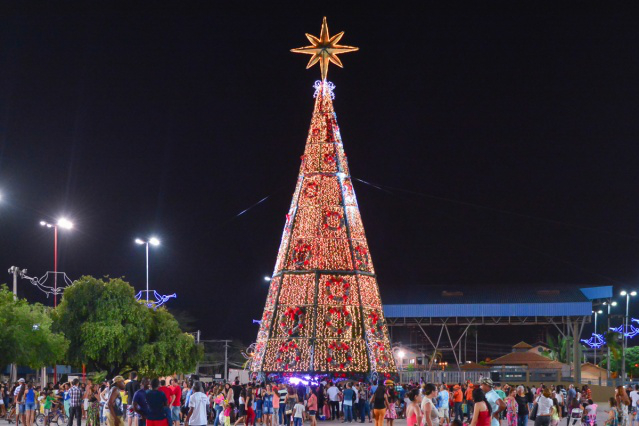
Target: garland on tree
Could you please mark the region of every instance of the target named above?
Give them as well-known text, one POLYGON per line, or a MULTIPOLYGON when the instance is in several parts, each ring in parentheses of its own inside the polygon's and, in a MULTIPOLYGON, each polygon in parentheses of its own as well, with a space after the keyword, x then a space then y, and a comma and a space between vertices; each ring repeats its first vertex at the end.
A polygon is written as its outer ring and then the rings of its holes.
POLYGON ((369 322, 371 326, 369 330, 373 336, 380 339, 384 337, 384 320, 379 316, 377 312, 371 311, 368 316, 369 322))
POLYGON ((329 330, 340 335, 349 330, 353 323, 351 314, 346 307, 338 307, 336 308, 331 308, 329 309, 325 319, 325 323, 329 330), (339 327, 333 323, 333 315, 337 315, 337 321, 343 318, 344 323, 344 327, 339 327))
POLYGON ((291 341, 285 342, 281 345, 278 351, 278 358, 275 360, 280 370, 291 370, 295 368, 301 359, 301 352, 298 345, 292 339, 291 341))
POLYGON ((283 331, 290 336, 297 336, 300 331, 304 328, 305 312, 304 308, 294 307, 290 307, 284 311, 280 317, 280 326, 283 331), (288 326, 288 320, 292 321, 292 325, 288 326))
POLYGON ((338 364, 337 360, 335 358, 336 352, 345 352, 345 361, 339 364, 340 369, 350 368, 353 359, 351 349, 346 343, 342 342, 331 342, 328 347, 328 355, 326 359, 330 366, 336 368, 338 364))
POLYGON ((334 301, 340 303, 346 303, 350 297, 350 284, 342 277, 332 277, 326 281, 326 288, 329 300, 334 301), (342 290, 342 296, 336 296, 333 292, 332 287, 336 285, 340 286, 342 290))

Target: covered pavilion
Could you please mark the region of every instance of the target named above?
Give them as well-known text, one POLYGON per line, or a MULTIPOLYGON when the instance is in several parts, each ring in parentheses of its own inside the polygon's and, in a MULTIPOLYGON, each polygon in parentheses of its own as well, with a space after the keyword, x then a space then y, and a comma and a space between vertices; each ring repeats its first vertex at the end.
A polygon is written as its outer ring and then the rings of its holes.
MULTIPOLYGON (((471 326, 512 326, 553 325, 563 337, 572 338, 579 343, 585 323, 590 323, 594 301, 607 300, 613 296, 612 286, 586 287, 575 285, 558 285, 525 284, 527 285, 497 286, 476 285, 472 286, 449 285, 443 286, 416 286, 407 290, 384 296, 383 310, 392 338, 393 330, 398 327, 416 327, 422 332, 432 349, 432 360, 441 349, 446 339, 457 364, 461 370, 461 343, 471 326), (450 327, 461 328, 461 333, 453 336, 450 327)), ((571 366, 572 376, 577 384, 581 379, 580 344, 572 345, 566 351, 572 355, 567 364, 571 366)), ((428 367, 429 371, 433 367, 431 362, 428 367)))

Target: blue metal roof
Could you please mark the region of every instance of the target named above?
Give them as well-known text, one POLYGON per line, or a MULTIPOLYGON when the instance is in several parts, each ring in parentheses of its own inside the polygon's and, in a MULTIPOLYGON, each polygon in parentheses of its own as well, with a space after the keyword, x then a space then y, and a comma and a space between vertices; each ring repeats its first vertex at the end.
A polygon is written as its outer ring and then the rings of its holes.
POLYGON ((613 286, 602 286, 600 287, 595 287, 581 288, 582 293, 590 300, 601 299, 607 299, 613 297, 613 286))
POLYGON ((422 286, 414 288, 409 291, 395 292, 393 296, 383 299, 389 303, 383 305, 385 317, 390 318, 494 317, 564 316, 590 316, 592 309, 592 295, 612 294, 612 287, 581 288, 577 286, 558 286, 525 285, 509 287, 501 286, 422 286), (400 298, 406 300, 424 303, 401 303, 400 298))

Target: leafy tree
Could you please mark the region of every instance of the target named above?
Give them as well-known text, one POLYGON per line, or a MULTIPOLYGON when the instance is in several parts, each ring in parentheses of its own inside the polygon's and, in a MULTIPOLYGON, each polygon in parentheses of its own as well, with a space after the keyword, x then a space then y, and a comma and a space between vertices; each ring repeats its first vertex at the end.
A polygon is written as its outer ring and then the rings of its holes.
POLYGON ((13 295, 4 284, 0 289, 0 366, 5 366, 11 363, 15 363, 35 369, 58 362, 63 361, 68 344, 63 335, 52 332, 52 321, 50 315, 50 309, 40 304, 30 304, 24 299, 15 300, 13 295))
POLYGON ((542 353, 542 355, 554 360, 564 363, 568 362, 567 361, 567 348, 568 344, 572 345, 573 339, 572 337, 567 338, 559 335, 556 339, 550 333, 547 337, 547 343, 550 351, 542 353))
POLYGON ((99 279, 89 276, 84 276, 66 289, 61 302, 54 312, 54 328, 64 333, 70 343, 66 361, 75 366, 86 364, 90 370, 106 371, 106 378, 136 370, 151 376, 191 372, 201 357, 202 349, 197 346, 193 337, 182 332, 173 316, 163 308, 154 311, 136 301, 134 289, 126 282, 121 279, 99 279))
MULTIPOLYGON (((625 352, 626 356, 626 370, 631 376, 636 377, 639 375, 639 346, 635 346, 633 347, 628 347, 625 352)), ((622 363, 621 362, 621 352, 616 357, 612 351, 612 347, 611 349, 610 370, 613 372, 620 372, 622 363)), ((607 357, 602 360, 601 365, 604 368, 606 368, 608 361, 607 357)))

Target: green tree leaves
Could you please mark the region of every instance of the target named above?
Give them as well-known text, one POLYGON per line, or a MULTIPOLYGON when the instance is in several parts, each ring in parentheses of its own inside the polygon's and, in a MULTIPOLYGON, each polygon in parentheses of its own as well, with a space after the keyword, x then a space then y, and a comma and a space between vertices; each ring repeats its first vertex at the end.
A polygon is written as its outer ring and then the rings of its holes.
POLYGON ((5 366, 11 363, 15 363, 35 369, 58 362, 62 362, 68 347, 68 342, 63 335, 52 332, 52 320, 50 316, 50 309, 40 304, 29 304, 24 299, 16 300, 6 286, 1 286, 0 291, 0 366, 5 366))
POLYGON ((156 310, 149 309, 135 300, 133 287, 121 279, 109 279, 103 280, 88 276, 83 276, 66 289, 62 301, 54 313, 54 329, 63 333, 69 341, 69 348, 67 352, 67 362, 75 366, 86 364, 90 370, 105 371, 108 378, 134 370, 149 376, 156 376, 193 371, 203 352, 191 336, 182 332, 177 322, 170 313, 163 308, 156 310))

